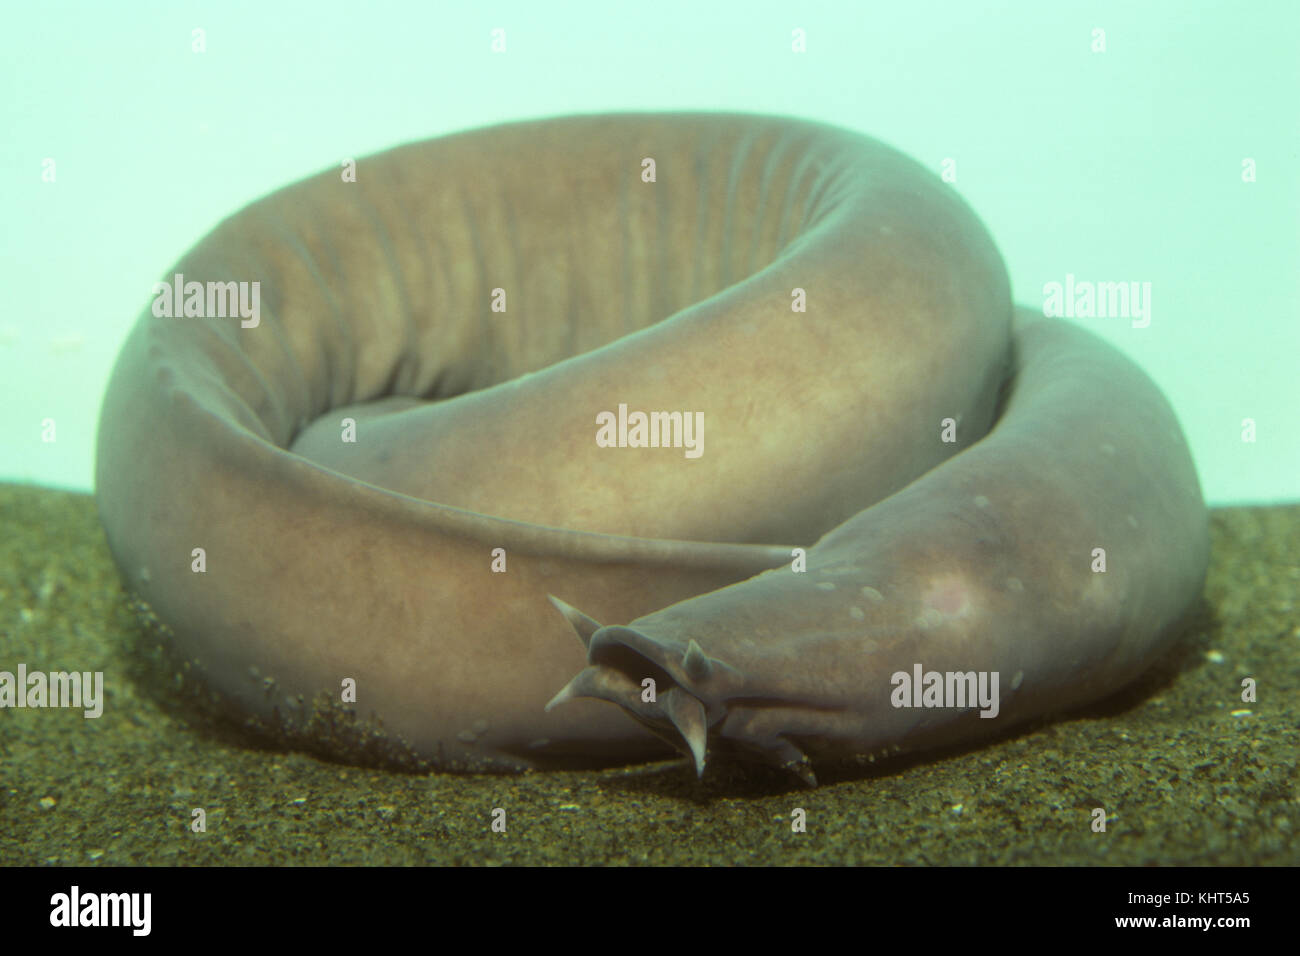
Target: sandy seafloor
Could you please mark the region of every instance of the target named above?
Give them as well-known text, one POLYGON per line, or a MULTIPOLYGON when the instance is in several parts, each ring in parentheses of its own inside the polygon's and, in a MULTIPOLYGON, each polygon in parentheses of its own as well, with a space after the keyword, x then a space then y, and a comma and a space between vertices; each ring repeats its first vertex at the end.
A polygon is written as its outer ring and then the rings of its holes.
POLYGON ((1214 510, 1213 561, 1199 622, 1145 679, 1102 704, 979 746, 901 758, 866 769, 818 768, 823 785, 812 791, 773 771, 712 764, 700 783, 684 760, 613 770, 504 776, 401 773, 339 765, 310 755, 266 749, 233 728, 196 716, 140 663, 150 650, 122 591, 89 495, 0 484, 0 669, 103 670, 106 701, 103 716, 92 721, 71 710, 0 709, 0 865, 243 864, 867 864, 876 865, 1057 864, 1070 865, 1299 864, 1300 846, 1300 505, 1214 510), (1258 702, 1243 704, 1241 683, 1248 676, 1258 683, 1258 702), (189 829, 193 807, 207 809, 206 833, 189 829), (506 809, 506 833, 491 831, 493 808, 506 809), (1108 816, 1106 832, 1094 832, 1092 811, 1101 806, 1108 816), (807 832, 791 832, 794 809, 807 811, 807 832))

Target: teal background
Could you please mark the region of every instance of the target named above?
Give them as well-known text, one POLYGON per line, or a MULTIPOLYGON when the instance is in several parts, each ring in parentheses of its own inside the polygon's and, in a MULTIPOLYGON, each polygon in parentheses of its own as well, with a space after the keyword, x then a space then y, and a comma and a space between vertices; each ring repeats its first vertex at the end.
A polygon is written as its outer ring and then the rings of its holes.
POLYGON ((990 3, 348 3, 311 3, 50 3, 11 8, 0 40, 0 479, 90 490, 98 407, 117 350, 160 274, 211 226, 252 199, 311 172, 406 141, 500 121, 575 112, 693 109, 783 113, 840 124, 885 139, 937 171, 955 161, 956 187, 987 223, 1005 257, 1019 301, 1040 304, 1042 284, 1066 279, 1151 282, 1154 319, 1146 330, 1119 319, 1083 321, 1136 359, 1163 387, 1180 415, 1212 504, 1300 499, 1300 122, 1300 3, 990 3), (795 28, 807 33, 807 53, 790 51, 795 28), (1257 422, 1257 442, 1242 442, 1242 420, 1257 422), (1258 182, 1242 182, 1244 159, 1256 161, 1258 182), (505 30, 506 52, 491 51, 493 28, 505 30), (206 52, 191 51, 193 29, 205 30, 206 52), (1106 52, 1091 52, 1094 29, 1105 30, 1106 52), (46 158, 56 161, 56 182, 41 181, 46 158), (56 441, 41 441, 45 418, 56 423, 56 441))

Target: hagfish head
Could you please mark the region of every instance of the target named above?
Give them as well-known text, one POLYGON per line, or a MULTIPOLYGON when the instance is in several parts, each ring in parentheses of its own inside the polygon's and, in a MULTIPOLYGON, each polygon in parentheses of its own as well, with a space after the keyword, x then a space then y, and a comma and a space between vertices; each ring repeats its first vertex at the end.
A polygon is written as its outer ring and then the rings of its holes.
POLYGON ((616 703, 646 728, 692 758, 698 775, 702 775, 710 746, 741 752, 746 757, 793 772, 810 786, 817 782, 805 753, 780 734, 754 733, 755 727, 769 722, 748 719, 761 702, 747 697, 745 676, 726 662, 707 654, 693 636, 683 640, 654 633, 650 628, 631 626, 603 626, 553 597, 552 602, 573 626, 588 652, 588 666, 578 674, 546 705, 547 710, 575 697, 588 697, 616 703))

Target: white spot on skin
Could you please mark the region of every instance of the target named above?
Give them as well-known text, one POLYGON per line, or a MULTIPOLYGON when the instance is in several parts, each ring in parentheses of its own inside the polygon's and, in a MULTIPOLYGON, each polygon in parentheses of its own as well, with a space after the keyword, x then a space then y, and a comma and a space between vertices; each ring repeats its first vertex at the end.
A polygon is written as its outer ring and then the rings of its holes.
POLYGON ((1024 586, 1020 579, 1013 577, 1008 577, 1006 581, 1007 590, 1018 593, 1024 591, 1024 586))
POLYGON ((884 599, 882 594, 876 589, 868 585, 861 588, 861 594, 865 597, 872 603, 881 603, 884 599))
POLYGON ((836 590, 836 585, 832 582, 819 582, 815 585, 817 589, 828 592, 836 590))
POLYGON ((1114 456, 1116 453, 1116 449, 1111 443, 1103 443, 1099 446, 1099 450, 1104 454, 1110 456, 1114 456))
POLYGON ((1224 662, 1225 658, 1221 651, 1215 650, 1211 650, 1206 652, 1205 656, 1208 661, 1215 664, 1220 664, 1224 662))
POLYGON ((982 509, 989 507, 990 503, 989 499, 986 496, 978 495, 973 499, 976 506, 982 509))
POLYGON ((1018 670, 1013 677, 1010 686, 1013 691, 1018 690, 1023 682, 1024 676, 1023 670, 1018 670))
POLYGON ((1134 515, 1126 515, 1126 521, 1132 528, 1136 529, 1140 526, 1134 515))
POLYGON ((865 619, 865 613, 862 608, 853 605, 849 610, 849 614, 852 619, 860 621, 865 619))

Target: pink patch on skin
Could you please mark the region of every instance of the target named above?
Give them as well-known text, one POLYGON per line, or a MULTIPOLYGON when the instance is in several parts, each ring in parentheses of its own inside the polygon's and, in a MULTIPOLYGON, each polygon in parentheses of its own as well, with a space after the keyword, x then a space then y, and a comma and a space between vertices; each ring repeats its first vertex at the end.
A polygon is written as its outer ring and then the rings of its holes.
POLYGON ((970 608, 970 592, 964 580, 956 575, 935 580, 925 594, 923 601, 923 608, 933 608, 948 617, 961 615, 970 608))

